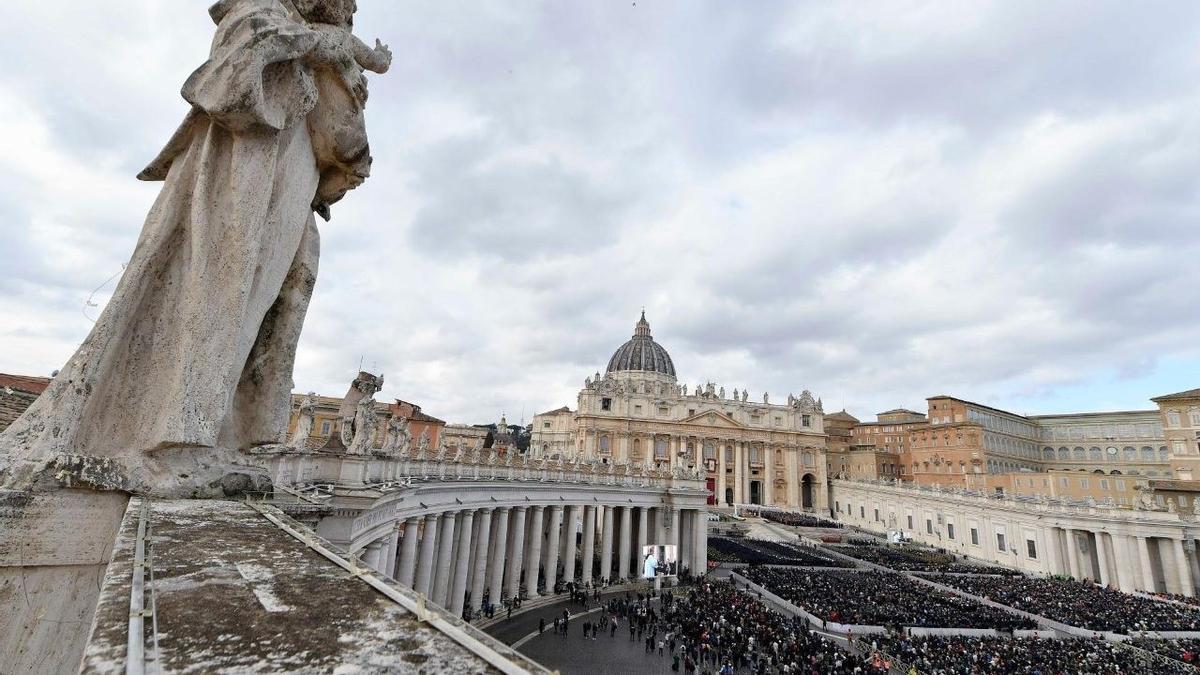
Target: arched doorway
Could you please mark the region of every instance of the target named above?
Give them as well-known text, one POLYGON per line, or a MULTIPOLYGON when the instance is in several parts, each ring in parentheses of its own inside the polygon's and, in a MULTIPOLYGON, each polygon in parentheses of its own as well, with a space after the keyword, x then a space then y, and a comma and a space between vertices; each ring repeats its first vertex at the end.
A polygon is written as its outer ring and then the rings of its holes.
POLYGON ((812 474, 805 474, 802 479, 802 508, 813 508, 814 504, 814 497, 813 493, 815 480, 812 474))
POLYGON ((729 505, 732 505, 734 501, 734 492, 733 488, 725 488, 724 502, 729 505))
POLYGON ((754 480, 750 480, 750 504, 758 505, 762 504, 762 481, 754 480))

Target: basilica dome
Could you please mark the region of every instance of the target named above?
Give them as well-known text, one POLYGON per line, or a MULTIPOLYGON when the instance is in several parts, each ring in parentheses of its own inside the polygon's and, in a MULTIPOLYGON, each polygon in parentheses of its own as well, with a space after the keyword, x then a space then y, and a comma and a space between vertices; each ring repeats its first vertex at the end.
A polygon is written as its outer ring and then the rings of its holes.
POLYGON ((617 349, 609 361, 606 372, 613 373, 624 371, 636 371, 666 375, 673 379, 676 375, 672 360, 666 350, 651 337, 650 328, 643 311, 640 319, 635 326, 635 332, 632 338, 617 349))

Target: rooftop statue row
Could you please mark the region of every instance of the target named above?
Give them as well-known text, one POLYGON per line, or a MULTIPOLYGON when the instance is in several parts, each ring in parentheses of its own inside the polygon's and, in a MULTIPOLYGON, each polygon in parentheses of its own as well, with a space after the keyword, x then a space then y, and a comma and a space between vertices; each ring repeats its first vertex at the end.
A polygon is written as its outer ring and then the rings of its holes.
MULTIPOLYGON (((585 389, 620 395, 625 394, 647 394, 669 399, 680 397, 689 397, 689 388, 687 384, 679 385, 648 380, 630 380, 607 374, 602 376, 598 372, 593 376, 585 378, 585 389)), ((727 400, 735 402, 748 402, 749 396, 748 390, 733 389, 731 397, 727 398, 725 388, 709 383, 697 385, 690 396, 696 398, 716 400, 727 400)), ((789 394, 787 405, 803 412, 823 414, 823 405, 820 399, 816 399, 809 390, 804 390, 799 397, 789 394)), ((763 393, 762 404, 770 405, 769 393, 763 393)))

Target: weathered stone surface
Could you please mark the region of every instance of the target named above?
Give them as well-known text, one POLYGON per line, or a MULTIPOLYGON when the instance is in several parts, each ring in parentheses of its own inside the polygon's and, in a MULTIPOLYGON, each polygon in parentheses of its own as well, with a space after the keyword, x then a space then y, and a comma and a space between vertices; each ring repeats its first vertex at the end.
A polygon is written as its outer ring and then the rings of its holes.
MULTIPOLYGON (((246 505, 237 502, 177 500, 152 502, 148 524, 153 551, 158 637, 163 672, 248 673, 394 673, 401 672, 444 673, 495 672, 486 663, 385 596, 281 530, 246 505)), ((86 673, 124 673, 136 516, 132 505, 120 536, 118 552, 104 579, 104 589, 82 670, 86 673)))

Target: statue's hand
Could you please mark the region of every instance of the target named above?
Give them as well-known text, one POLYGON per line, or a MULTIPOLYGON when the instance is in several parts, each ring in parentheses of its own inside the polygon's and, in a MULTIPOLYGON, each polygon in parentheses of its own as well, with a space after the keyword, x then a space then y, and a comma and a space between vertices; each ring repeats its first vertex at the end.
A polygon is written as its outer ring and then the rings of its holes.
POLYGON ((388 46, 381 43, 381 41, 377 38, 375 42, 374 52, 380 64, 382 69, 377 72, 381 73, 386 72, 392 61, 392 54, 388 46))

